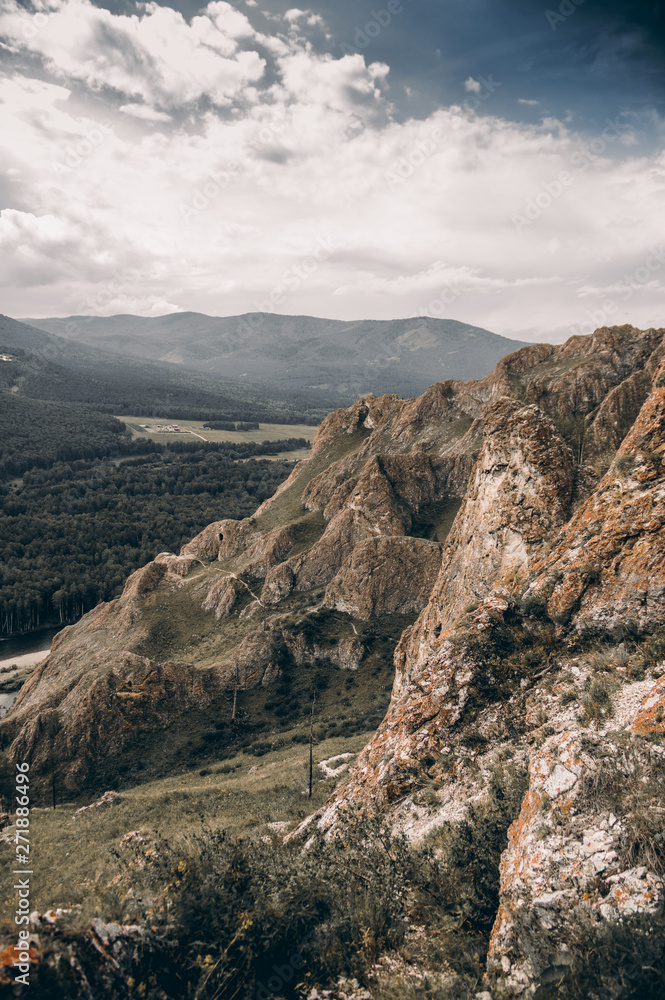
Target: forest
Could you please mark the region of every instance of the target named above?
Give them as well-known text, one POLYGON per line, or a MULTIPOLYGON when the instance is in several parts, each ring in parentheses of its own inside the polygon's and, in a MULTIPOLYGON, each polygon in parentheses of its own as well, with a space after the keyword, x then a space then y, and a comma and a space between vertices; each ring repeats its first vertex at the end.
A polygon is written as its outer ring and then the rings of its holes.
POLYGON ((0 398, 0 480, 23 475, 27 470, 37 467, 47 469, 56 462, 101 458, 111 455, 132 455, 145 454, 155 450, 155 443, 150 441, 133 441, 125 425, 113 417, 98 413, 85 406, 26 398, 13 393, 1 393, 0 398))
MULTIPOLYGON (((250 515, 290 473, 293 462, 239 459, 261 451, 262 444, 206 444, 179 442, 167 447, 149 441, 154 453, 120 461, 107 457, 92 459, 74 458, 25 472, 21 486, 0 482, 0 633, 5 635, 53 623, 73 622, 101 601, 117 597, 127 576, 162 551, 176 551, 209 523, 226 517, 242 518, 250 515)), ((265 443, 272 452, 303 446, 307 442, 291 440, 265 443)), ((99 431, 98 448, 106 447, 104 435, 99 431)))
POLYGON ((0 392, 9 392, 25 398, 72 404, 84 404, 97 411, 110 414, 128 414, 184 420, 259 421, 266 423, 317 424, 334 405, 334 400, 327 406, 320 392, 309 394, 300 392, 279 395, 263 385, 253 385, 243 381, 211 376, 173 365, 131 359, 48 335, 0 315, 0 355, 10 359, 0 362, 0 392))

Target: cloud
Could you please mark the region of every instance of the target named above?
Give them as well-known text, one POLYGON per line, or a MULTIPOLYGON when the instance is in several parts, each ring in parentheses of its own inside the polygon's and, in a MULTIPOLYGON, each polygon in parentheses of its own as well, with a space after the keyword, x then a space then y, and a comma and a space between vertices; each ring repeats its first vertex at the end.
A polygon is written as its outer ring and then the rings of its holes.
POLYGON ((118 108, 119 112, 124 113, 145 121, 158 122, 170 122, 172 119, 171 115, 157 110, 148 105, 140 104, 125 104, 118 108))
POLYGON ((453 291, 459 295, 471 292, 482 294, 493 291, 532 286, 540 286, 560 283, 563 279, 558 276, 544 276, 509 278, 489 275, 483 269, 452 265, 438 261, 427 269, 418 273, 387 278, 369 272, 361 273, 353 283, 336 288, 335 294, 341 295, 378 293, 402 297, 412 292, 431 293, 441 291, 453 291))
POLYGON ((291 8, 283 15, 286 20, 292 23, 296 23, 303 20, 309 26, 317 26, 325 27, 325 20, 319 15, 314 13, 310 10, 303 10, 296 8, 291 8))
MULTIPOLYGON (((116 15, 81 0, 55 0, 44 21, 12 5, 0 17, 0 27, 15 51, 15 60, 0 73, 0 193, 7 208, 0 215, 4 311, 19 315, 138 312, 148 315, 181 309, 227 314, 260 309, 274 290, 287 286, 278 311, 349 318, 445 315, 510 334, 528 328, 533 336, 584 321, 609 297, 618 305, 612 321, 661 326, 665 266, 639 278, 665 227, 665 154, 625 145, 625 120, 603 138, 581 134, 553 118, 532 125, 499 118, 491 92, 474 110, 457 106, 439 108, 423 119, 398 119, 388 97, 389 66, 353 54, 339 58, 315 51, 299 32, 310 12, 294 8, 269 37, 255 30, 247 17, 227 3, 211 3, 188 22, 178 12, 149 3, 137 16, 116 15), (324 241, 331 249, 309 275, 302 269, 324 241), (629 295, 624 275, 638 275, 629 295), (35 26, 39 34, 23 37, 24 26, 35 26)), ((471 77, 466 91, 480 93, 471 77)))
POLYGON ((279 60, 282 77, 282 86, 288 100, 338 112, 357 115, 364 120, 386 115, 390 110, 382 95, 382 86, 390 69, 386 64, 374 63, 367 68, 361 55, 347 55, 335 60, 329 55, 314 58, 310 52, 301 51, 290 54, 279 60))
POLYGON ((116 15, 85 0, 54 0, 56 5, 47 13, 33 13, 10 0, 0 19, 0 33, 13 45, 42 57, 48 69, 58 78, 79 81, 93 90, 109 89, 163 108, 189 103, 205 95, 214 104, 225 106, 249 84, 259 82, 265 70, 265 62, 257 52, 239 48, 240 40, 252 40, 256 34, 245 16, 225 2, 214 2, 188 24, 179 12, 150 2, 144 4, 144 15, 116 15))
POLYGON ((540 104, 539 100, 530 99, 518 98, 518 103, 523 105, 530 106, 539 106, 540 104))
POLYGON ((480 81, 474 79, 473 77, 469 76, 464 85, 467 92, 477 93, 476 94, 480 93, 482 89, 482 85, 480 81))

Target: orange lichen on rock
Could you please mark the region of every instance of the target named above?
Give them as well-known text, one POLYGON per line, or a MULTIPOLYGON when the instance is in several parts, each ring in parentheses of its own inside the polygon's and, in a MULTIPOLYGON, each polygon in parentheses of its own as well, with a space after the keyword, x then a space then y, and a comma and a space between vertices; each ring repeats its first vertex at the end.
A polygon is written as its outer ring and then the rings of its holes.
POLYGON ((631 727, 632 731, 641 735, 656 735, 665 736, 665 674, 657 682, 641 703, 640 707, 631 727))

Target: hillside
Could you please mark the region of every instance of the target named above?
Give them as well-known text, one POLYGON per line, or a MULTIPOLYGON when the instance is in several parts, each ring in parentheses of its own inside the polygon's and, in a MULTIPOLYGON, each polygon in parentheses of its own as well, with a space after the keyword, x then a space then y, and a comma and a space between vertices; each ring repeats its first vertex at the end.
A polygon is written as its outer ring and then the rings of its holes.
POLYGON ((486 376, 501 358, 523 344, 457 321, 419 317, 402 320, 345 322, 311 317, 258 313, 229 317, 214 317, 188 312, 150 318, 127 315, 104 317, 77 316, 59 319, 31 319, 26 321, 37 328, 97 348, 144 360, 168 362, 190 369, 231 378, 246 378, 284 392, 309 393, 315 390, 324 397, 337 399, 336 405, 351 402, 364 393, 395 393, 406 398, 421 393, 433 382, 445 378, 468 379, 486 376))
POLYGON ((265 422, 298 423, 306 421, 315 425, 335 404, 334 398, 327 399, 323 393, 315 394, 280 393, 279 388, 253 384, 247 381, 199 372, 170 364, 138 359, 130 354, 123 356, 96 346, 77 342, 64 327, 60 333, 47 333, 0 314, 0 355, 9 360, 0 360, 0 390, 9 390, 29 398, 66 403, 83 403, 103 412, 166 416, 175 419, 259 420, 265 422))
MULTIPOLYGON (((120 598, 98 607, 58 635, 0 727, 11 761, 30 760, 35 795, 46 797, 53 781, 70 797, 186 775, 198 766, 269 754, 306 742, 313 710, 318 739, 352 737, 378 727, 327 801, 303 821, 302 801, 276 829, 272 813, 245 833, 257 846, 230 848, 213 830, 188 854, 157 846, 174 866, 144 885, 145 862, 119 873, 113 885, 143 885, 142 893, 173 894, 193 969, 187 982, 203 996, 254 996, 269 954, 279 966, 281 925, 301 941, 308 987, 331 989, 330 998, 454 997, 617 1000, 663 995, 665 836, 665 685, 665 330, 605 327, 561 346, 529 345, 504 358, 481 380, 438 382, 416 399, 370 395, 329 415, 318 430, 311 453, 251 518, 213 522, 175 555, 166 552, 130 577, 120 598), (193 911, 175 871, 194 894, 195 851, 203 852, 218 875, 214 896, 225 930, 185 929, 193 911), (226 964, 234 935, 248 943, 234 966, 226 964), (371 824, 378 812, 396 835, 371 824), (289 832, 283 856, 274 831, 289 832), (312 933, 328 950, 310 947, 312 933), (259 887, 275 884, 264 901, 259 887)), ((174 997, 163 979, 149 997, 174 997)), ((138 931, 115 930, 128 949, 138 931)), ((287 997, 311 996, 279 980, 287 997)), ((162 962, 168 946, 157 938, 151 945, 162 962)), ((127 892, 124 923, 134 922, 127 892)))

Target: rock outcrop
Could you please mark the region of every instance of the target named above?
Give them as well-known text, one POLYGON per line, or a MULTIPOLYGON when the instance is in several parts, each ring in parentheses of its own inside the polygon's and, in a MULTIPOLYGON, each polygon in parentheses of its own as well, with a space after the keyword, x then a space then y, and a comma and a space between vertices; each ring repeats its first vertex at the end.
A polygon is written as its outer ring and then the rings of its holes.
POLYGON ((663 886, 653 858, 625 851, 632 814, 610 805, 607 792, 590 794, 598 775, 622 760, 650 787, 649 752, 661 752, 665 713, 659 634, 665 625, 665 351, 662 331, 615 326, 558 346, 531 345, 502 360, 490 376, 474 382, 441 381, 415 400, 370 396, 328 416, 317 432, 311 454, 251 519, 212 523, 176 555, 164 553, 129 579, 122 595, 56 636, 50 656, 32 676, 0 728, 11 741, 11 756, 44 767, 56 754, 69 787, 93 778, 98 754, 116 761, 147 734, 167 733, 186 712, 205 712, 231 689, 261 688, 322 663, 359 671, 368 653, 361 631, 370 622, 374 633, 408 624, 394 650, 395 678, 389 711, 324 810, 306 820, 302 833, 316 825, 332 834, 340 817, 350 809, 385 809, 412 837, 463 818, 469 803, 481 800, 506 758, 529 768, 529 789, 509 834, 501 868, 500 902, 488 953, 487 986, 491 999, 536 996, 546 984, 574 973, 579 926, 607 927, 622 914, 648 913, 663 903, 663 886), (418 796, 424 784, 435 789, 435 804, 424 807, 418 796))
MULTIPOLYGON (((615 923, 628 915, 655 913, 663 897, 663 881, 644 865, 628 867, 622 857, 629 816, 617 817, 608 804, 590 794, 593 779, 603 767, 604 755, 623 757, 629 782, 643 779, 638 751, 632 760, 625 755, 625 748, 597 736, 573 731, 551 736, 530 758, 530 783, 519 816, 509 830, 508 845, 501 862, 501 901, 492 933, 488 958, 488 980, 497 996, 533 996, 539 984, 563 980, 580 958, 571 944, 571 928, 615 923)), ((614 995, 610 987, 605 995, 614 995)))

